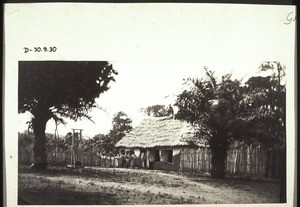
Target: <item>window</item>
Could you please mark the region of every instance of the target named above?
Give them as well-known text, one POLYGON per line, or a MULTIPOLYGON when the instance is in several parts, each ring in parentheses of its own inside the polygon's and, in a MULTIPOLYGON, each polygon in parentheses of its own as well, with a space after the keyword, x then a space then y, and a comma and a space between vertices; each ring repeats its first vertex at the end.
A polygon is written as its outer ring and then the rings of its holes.
POLYGON ((173 150, 162 150, 161 153, 161 157, 162 161, 167 162, 171 162, 172 164, 173 159, 172 161, 173 157, 173 150))
POLYGON ((168 162, 172 162, 173 155, 173 151, 171 150, 166 150, 167 156, 167 160, 168 162))
POLYGON ((155 162, 160 162, 160 159, 159 150, 155 150, 154 153, 155 162))

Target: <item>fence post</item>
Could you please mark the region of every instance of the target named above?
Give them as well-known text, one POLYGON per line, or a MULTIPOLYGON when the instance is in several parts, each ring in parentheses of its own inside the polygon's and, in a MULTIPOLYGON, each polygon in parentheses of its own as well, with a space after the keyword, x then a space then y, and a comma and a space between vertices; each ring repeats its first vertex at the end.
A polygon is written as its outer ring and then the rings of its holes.
POLYGON ((248 146, 247 144, 247 164, 246 162, 247 166, 247 172, 246 170, 247 174, 250 174, 250 163, 251 165, 250 158, 250 146, 252 145, 248 146))

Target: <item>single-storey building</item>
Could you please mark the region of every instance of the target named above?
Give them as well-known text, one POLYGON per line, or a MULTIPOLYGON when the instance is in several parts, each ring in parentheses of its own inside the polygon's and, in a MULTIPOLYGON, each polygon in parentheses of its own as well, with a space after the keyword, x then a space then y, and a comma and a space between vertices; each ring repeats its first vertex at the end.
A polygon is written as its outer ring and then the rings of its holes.
POLYGON ((153 117, 146 119, 138 126, 126 135, 115 145, 119 150, 120 152, 133 151, 140 161, 140 167, 156 169, 179 170, 180 164, 180 153, 185 148, 196 148, 200 147, 194 143, 196 132, 195 128, 187 122, 174 119, 171 115, 167 117, 153 117))

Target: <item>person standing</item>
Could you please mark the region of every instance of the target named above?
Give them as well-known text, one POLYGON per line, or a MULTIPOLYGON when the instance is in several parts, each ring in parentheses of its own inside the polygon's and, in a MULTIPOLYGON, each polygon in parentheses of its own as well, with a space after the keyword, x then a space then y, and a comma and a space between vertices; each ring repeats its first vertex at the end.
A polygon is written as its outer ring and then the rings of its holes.
POLYGON ((119 167, 119 162, 120 158, 119 154, 116 154, 114 160, 114 167, 119 167))
POLYGON ((127 150, 125 157, 125 161, 126 159, 125 164, 125 168, 129 168, 130 166, 130 161, 131 161, 129 152, 127 150))
POLYGON ((145 163, 146 159, 145 152, 141 152, 140 158, 141 160, 141 166, 142 168, 146 168, 146 161, 145 163))
POLYGON ((136 156, 134 151, 132 151, 131 157, 131 161, 130 166, 131 168, 135 168, 136 166, 136 160, 137 156, 136 156))
POLYGON ((151 152, 150 150, 148 158, 149 162, 149 169, 153 169, 153 167, 155 160, 152 150, 151 152))
POLYGON ((102 160, 102 167, 106 167, 106 155, 107 154, 103 153, 102 160))
POLYGON ((125 166, 126 161, 125 157, 125 153, 123 152, 121 152, 121 167, 124 168, 125 166))

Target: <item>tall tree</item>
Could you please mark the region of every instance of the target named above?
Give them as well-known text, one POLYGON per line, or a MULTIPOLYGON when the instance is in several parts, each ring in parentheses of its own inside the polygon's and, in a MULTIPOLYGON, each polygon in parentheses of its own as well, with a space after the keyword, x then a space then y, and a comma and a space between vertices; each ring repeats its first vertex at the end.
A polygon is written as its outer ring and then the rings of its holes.
POLYGON ((231 75, 227 75, 223 76, 221 81, 218 82, 212 71, 205 67, 204 69, 206 74, 205 78, 197 79, 187 79, 185 83, 188 87, 188 88, 178 95, 175 105, 178 106, 178 111, 174 118, 187 121, 198 128, 198 137, 206 139, 210 147, 212 154, 212 165, 211 176, 217 178, 225 178, 225 161, 230 143, 236 136, 236 124, 239 120, 237 115, 239 112, 239 103, 242 98, 242 94, 240 84, 240 82, 236 80, 231 80, 231 75))
POLYGON ((115 114, 112 121, 112 130, 110 130, 109 135, 113 140, 114 145, 116 143, 123 138, 126 134, 132 130, 132 121, 128 116, 127 114, 121 111, 115 114))
POLYGON ((271 62, 265 62, 261 64, 260 69, 262 71, 272 71, 269 76, 264 76, 251 77, 246 83, 246 90, 242 104, 244 109, 243 116, 244 122, 239 122, 243 124, 243 137, 253 138, 258 142, 266 146, 281 148, 282 155, 280 160, 281 164, 281 170, 280 174, 281 178, 280 202, 286 202, 286 90, 284 82, 285 72, 285 67, 276 61, 271 62))
POLYGON ((113 142, 114 140, 108 135, 110 134, 103 135, 105 134, 98 134, 94 136, 93 139, 95 143, 95 146, 99 149, 101 153, 107 153, 113 150, 114 146, 114 142, 113 142))
POLYGON ((50 118, 56 115, 63 117, 67 117, 74 120, 84 117, 91 120, 91 117, 87 114, 92 107, 96 107, 95 100, 102 93, 109 89, 109 83, 115 80, 113 76, 118 74, 107 61, 102 61, 19 61, 19 102, 18 110, 20 114, 28 110, 33 115, 32 122, 32 127, 35 135, 34 156, 35 168, 44 169, 47 167, 45 139, 45 132, 46 124, 50 118))
POLYGON ((55 145, 55 158, 57 158, 58 150, 59 138, 60 140, 59 136, 58 129, 59 124, 67 125, 66 124, 66 123, 63 118, 58 117, 56 114, 52 114, 54 115, 52 117, 55 123, 54 141, 55 145))
POLYGON ((109 133, 105 135, 103 134, 99 134, 94 136, 93 139, 98 147, 99 147, 101 151, 107 153, 111 151, 112 153, 115 149, 116 150, 114 146, 120 140, 129 132, 132 130, 132 120, 128 117, 126 113, 125 113, 121 111, 115 114, 112 120, 112 128, 109 132, 109 133))

